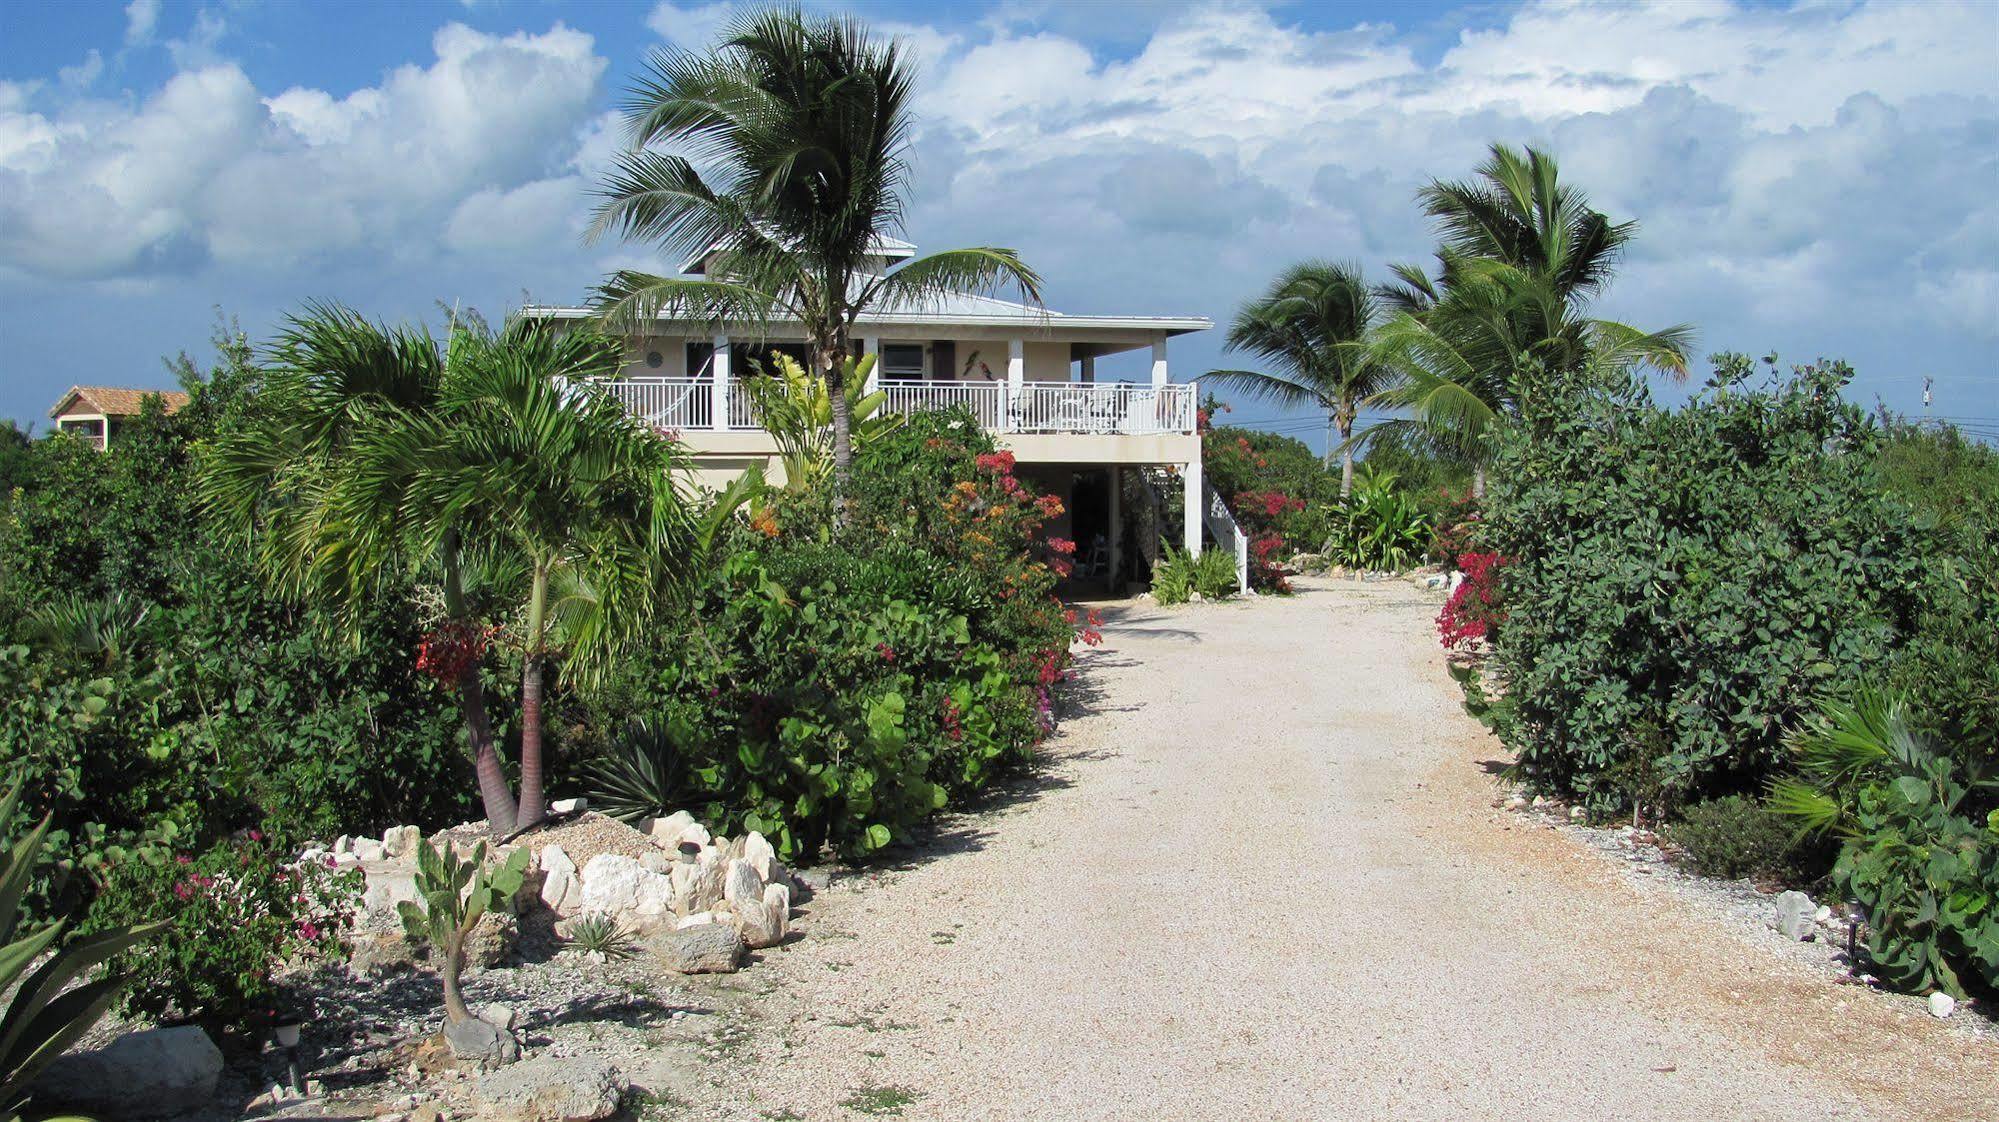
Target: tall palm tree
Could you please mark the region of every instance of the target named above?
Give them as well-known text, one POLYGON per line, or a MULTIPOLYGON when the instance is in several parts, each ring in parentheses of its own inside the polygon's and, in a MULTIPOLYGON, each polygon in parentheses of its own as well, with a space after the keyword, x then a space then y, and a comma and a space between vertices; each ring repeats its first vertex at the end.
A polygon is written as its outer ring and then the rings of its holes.
POLYGON ((653 243, 674 256, 709 255, 706 278, 669 278, 622 270, 599 287, 599 308, 610 322, 629 327, 665 314, 763 328, 776 317, 802 325, 814 364, 831 389, 835 492, 844 494, 851 464, 850 411, 844 385, 857 317, 871 308, 905 306, 951 291, 991 292, 1010 286, 1038 304, 1041 279, 1010 248, 980 247, 929 254, 890 270, 880 264, 884 242, 902 230, 913 70, 899 43, 879 40, 850 16, 807 14, 797 7, 773 7, 736 17, 710 54, 656 49, 624 104, 632 141, 606 180, 590 237, 612 233, 653 243))
POLYGON ((542 711, 548 663, 561 646, 571 675, 585 681, 598 679, 615 653, 642 638, 665 602, 663 594, 684 578, 693 520, 677 485, 686 463, 679 444, 648 429, 595 382, 613 377, 622 363, 623 343, 608 335, 519 323, 494 337, 458 332, 465 356, 442 380, 436 413, 368 431, 356 445, 351 473, 336 486, 334 526, 377 523, 386 514, 398 519, 396 533, 412 552, 429 552, 458 532, 485 558, 485 572, 517 572, 519 580, 493 582, 492 595, 511 602, 522 655, 519 799, 515 830, 535 825, 545 815, 542 711))
POLYGON ((1203 378, 1282 405, 1316 407, 1327 413, 1329 431, 1326 462, 1329 469, 1336 453, 1342 458, 1341 498, 1351 495, 1354 478, 1352 431, 1361 403, 1393 382, 1396 368, 1377 360, 1363 344, 1377 314, 1377 301, 1355 264, 1307 261, 1284 270, 1262 297, 1240 308, 1227 334, 1227 350, 1253 354, 1270 364, 1266 370, 1226 369, 1208 371, 1203 378))
MULTIPOLYGON (((356 525, 350 515, 343 535, 332 535, 334 480, 349 471, 354 444, 375 429, 416 422, 436 414, 448 357, 422 329, 388 329, 340 306, 309 304, 302 315, 290 317, 274 346, 253 413, 243 424, 227 428, 204 451, 204 502, 249 534, 260 570, 281 590, 352 613, 389 571, 429 567, 438 574, 447 621, 464 628, 472 625, 464 594, 462 536, 455 528, 442 537, 428 556, 401 553, 396 503, 382 503, 372 524, 356 525)), ((465 720, 467 753, 473 763, 490 829, 497 836, 514 830, 517 806, 492 735, 478 663, 467 662, 453 681, 465 720)))
POLYGON ((1408 416, 1370 430, 1369 439, 1413 438, 1474 467, 1474 492, 1482 495, 1488 434, 1514 414, 1515 377, 1529 362, 1559 370, 1651 368, 1684 379, 1693 332, 1683 324, 1652 332, 1587 315, 1588 304, 1608 286, 1622 250, 1636 232, 1635 222, 1614 223, 1590 207, 1584 193, 1560 182, 1555 159, 1530 147, 1521 152, 1496 144, 1471 182, 1433 182, 1419 193, 1442 238, 1435 278, 1413 264, 1392 266, 1398 280, 1376 291, 1395 314, 1373 331, 1366 349, 1374 360, 1399 372, 1401 383, 1374 394, 1368 403, 1405 411, 1408 416))

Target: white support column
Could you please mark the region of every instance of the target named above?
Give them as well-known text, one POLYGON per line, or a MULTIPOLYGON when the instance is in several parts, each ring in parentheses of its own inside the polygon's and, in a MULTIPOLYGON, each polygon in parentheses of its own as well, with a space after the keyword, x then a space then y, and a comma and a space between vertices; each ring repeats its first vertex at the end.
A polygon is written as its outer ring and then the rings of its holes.
POLYGON ((1025 369, 1024 352, 1024 340, 1011 338, 1008 342, 1007 384, 1007 397, 1006 408, 1009 420, 1007 431, 1011 430, 1010 418, 1021 408, 1025 369))
POLYGON ((1160 388, 1168 385, 1167 339, 1163 334, 1153 340, 1152 345, 1151 383, 1153 387, 1160 388))
POLYGON ((1080 379, 1082 383, 1090 384, 1095 382, 1095 365, 1093 356, 1086 356, 1080 360, 1080 379))
POLYGON ((1114 596, 1120 593, 1122 509, 1122 466, 1113 464, 1109 468, 1108 525, 1106 556, 1108 592, 1114 596))
POLYGON ((731 354, 729 337, 723 333, 713 336, 711 399, 711 427, 716 430, 725 430, 729 427, 728 406, 731 377, 731 354))
POLYGON ((881 374, 880 367, 880 338, 871 336, 864 336, 860 338, 861 356, 874 355, 876 360, 875 364, 870 370, 866 379, 865 392, 872 393, 878 391, 881 374))
POLYGON ((1198 458, 1182 466, 1184 517, 1184 549, 1190 557, 1199 555, 1202 551, 1202 534, 1204 518, 1203 495, 1203 465, 1198 458))

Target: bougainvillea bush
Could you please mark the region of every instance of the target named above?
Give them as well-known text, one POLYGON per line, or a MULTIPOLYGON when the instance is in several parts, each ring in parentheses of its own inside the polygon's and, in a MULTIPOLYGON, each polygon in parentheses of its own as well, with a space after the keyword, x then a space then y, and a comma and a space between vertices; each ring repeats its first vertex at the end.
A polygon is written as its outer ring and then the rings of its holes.
POLYGON ((1861 411, 1840 397, 1851 370, 1825 363, 1755 386, 1747 359, 1723 356, 1706 390, 1681 409, 1661 409, 1632 381, 1535 376, 1524 385, 1522 422, 1501 443, 1477 537, 1481 549, 1507 558, 1499 583, 1506 614, 1493 661, 1511 715, 1499 725, 1529 782, 1576 797, 1601 812, 1626 809, 1634 799, 1683 798, 1755 789, 1785 759, 1784 738, 1826 690, 1881 674, 1911 633, 1925 594, 1927 538, 1906 511, 1875 486, 1871 469, 1878 433, 1861 411))
POLYGON ((133 854, 108 865, 85 929, 102 930, 138 923, 165 921, 169 927, 162 935, 114 960, 111 967, 133 977, 121 1000, 126 1015, 203 1021, 232 1032, 266 1022, 280 1001, 277 968, 300 956, 333 953, 360 898, 361 873, 314 862, 287 863, 287 851, 254 829, 195 854, 133 854))
POLYGON ((1438 619, 1439 638, 1446 649, 1461 650, 1495 641, 1505 615, 1498 575, 1505 561, 1496 553, 1470 552, 1459 556, 1457 565, 1464 578, 1449 595, 1438 619))
POLYGON ((608 707, 617 711, 656 713, 680 730, 690 797, 707 820, 766 833, 789 860, 813 860, 825 849, 859 857, 910 834, 936 809, 974 796, 1010 768, 1023 764, 1054 723, 1057 687, 1067 674, 1072 640, 1097 638, 1092 619, 1064 606, 1052 593, 1073 546, 1042 531, 1062 510, 1059 500, 1035 494, 968 415, 922 415, 857 456, 846 525, 834 525, 827 506, 808 494, 760 508, 730 543, 725 560, 692 604, 693 626, 629 668, 608 707))

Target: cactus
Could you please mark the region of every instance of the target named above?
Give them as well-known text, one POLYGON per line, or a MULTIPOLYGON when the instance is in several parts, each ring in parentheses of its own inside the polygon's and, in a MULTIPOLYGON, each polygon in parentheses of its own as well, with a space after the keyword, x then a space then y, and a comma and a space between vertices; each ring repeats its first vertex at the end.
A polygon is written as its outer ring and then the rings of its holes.
POLYGON ((464 1003, 460 983, 467 939, 485 913, 506 908, 525 882, 529 855, 527 848, 516 849, 503 863, 487 868, 485 842, 477 843, 463 860, 447 840, 439 850, 425 841, 417 847, 416 889, 422 902, 404 901, 397 905, 406 932, 414 943, 429 942, 442 953, 440 971, 448 1020, 455 1023, 474 1019, 464 1003))

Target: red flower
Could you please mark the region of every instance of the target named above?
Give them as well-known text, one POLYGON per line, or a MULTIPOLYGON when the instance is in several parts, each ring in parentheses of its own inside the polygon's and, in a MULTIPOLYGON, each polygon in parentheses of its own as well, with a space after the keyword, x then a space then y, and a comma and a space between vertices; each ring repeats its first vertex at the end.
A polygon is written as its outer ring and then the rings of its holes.
POLYGON ((893 664, 896 660, 896 652, 893 647, 886 643, 881 643, 877 645, 878 653, 882 661, 893 664))
POLYGON ((1013 452, 1005 450, 977 455, 975 462, 980 469, 1004 475, 1010 475, 1015 468, 1016 460, 1013 452))
POLYGON ((1051 536, 1048 540, 1048 548, 1055 553, 1066 555, 1072 555, 1077 547, 1074 540, 1051 536))

